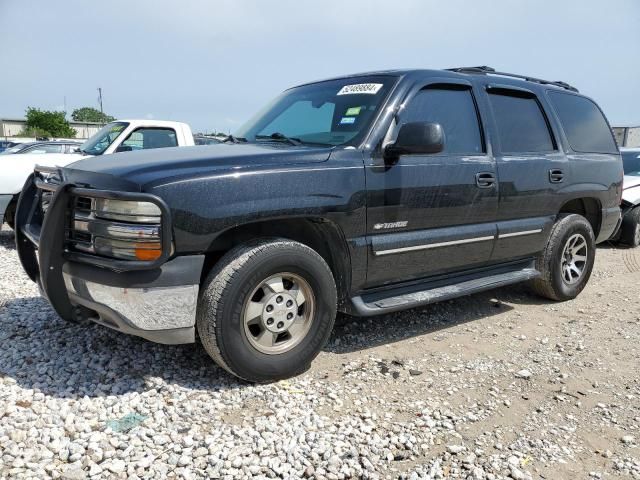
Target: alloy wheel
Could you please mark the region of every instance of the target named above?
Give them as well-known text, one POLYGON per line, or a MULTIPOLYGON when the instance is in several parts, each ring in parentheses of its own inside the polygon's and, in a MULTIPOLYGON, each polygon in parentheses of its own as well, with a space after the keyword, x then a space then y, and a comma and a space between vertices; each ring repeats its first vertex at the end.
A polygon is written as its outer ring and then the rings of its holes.
POLYGON ((313 323, 315 310, 315 298, 308 282, 299 275, 291 273, 281 273, 271 276, 260 283, 249 296, 244 306, 243 313, 244 332, 249 342, 256 350, 266 354, 281 354, 291 350, 303 340, 313 323))
POLYGON ((588 258, 588 247, 587 242, 582 234, 576 233, 569 237, 565 245, 561 259, 561 269, 563 281, 567 284, 571 285, 580 281, 584 274, 588 258))

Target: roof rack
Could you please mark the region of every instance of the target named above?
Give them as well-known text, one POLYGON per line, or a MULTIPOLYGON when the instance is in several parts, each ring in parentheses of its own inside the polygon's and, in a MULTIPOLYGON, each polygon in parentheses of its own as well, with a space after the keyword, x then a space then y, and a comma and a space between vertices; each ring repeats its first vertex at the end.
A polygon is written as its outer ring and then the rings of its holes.
POLYGON ((550 81, 527 76, 496 71, 494 68, 486 66, 478 66, 474 67, 465 67, 451 68, 446 70, 459 73, 476 74, 487 74, 503 76, 521 79, 527 81, 547 85, 553 85, 578 93, 578 89, 563 81, 550 81))

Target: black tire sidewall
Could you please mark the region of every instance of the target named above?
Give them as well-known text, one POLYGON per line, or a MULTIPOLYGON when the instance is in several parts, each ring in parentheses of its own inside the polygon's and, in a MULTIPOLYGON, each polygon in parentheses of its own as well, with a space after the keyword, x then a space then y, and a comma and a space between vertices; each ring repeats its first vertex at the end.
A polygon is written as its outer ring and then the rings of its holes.
POLYGON ((550 254, 550 266, 552 273, 553 288, 561 299, 566 300, 575 298, 586 286, 591 275, 595 260, 595 251, 596 246, 593 232, 586 219, 576 216, 574 221, 568 222, 562 226, 562 230, 558 235, 559 239, 556 250, 550 254), (581 234, 585 239, 587 243, 587 263, 582 277, 579 282, 570 285, 565 282, 562 275, 561 260, 565 246, 569 238, 576 233, 581 234))
POLYGON ((4 217, 4 221, 11 229, 15 230, 15 215, 16 211, 17 201, 14 196, 14 198, 9 204, 5 212, 4 217))
POLYGON ((640 243, 640 239, 638 233, 640 222, 640 207, 636 207, 628 213, 628 217, 627 221, 628 225, 628 245, 632 247, 637 247, 640 243))
POLYGON ((224 301, 216 322, 216 335, 221 354, 228 366, 240 377, 258 382, 293 376, 306 370, 329 338, 334 323, 336 312, 336 300, 335 285, 328 267, 312 256, 304 253, 298 249, 284 246, 253 257, 237 271, 232 282, 227 285, 223 293, 224 301), (294 273, 305 279, 309 284, 315 297, 315 313, 313 323, 304 339, 290 351, 275 355, 269 355, 258 351, 250 343, 246 336, 242 317, 245 301, 257 286, 269 276, 284 272, 294 273))

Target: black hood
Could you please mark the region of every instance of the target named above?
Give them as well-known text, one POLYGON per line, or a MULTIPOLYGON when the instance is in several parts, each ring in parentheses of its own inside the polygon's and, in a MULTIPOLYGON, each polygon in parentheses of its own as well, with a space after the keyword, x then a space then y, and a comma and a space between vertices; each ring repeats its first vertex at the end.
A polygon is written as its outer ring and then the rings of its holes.
POLYGON ((289 165, 299 163, 311 163, 327 161, 333 147, 301 147, 273 144, 219 144, 214 145, 152 149, 98 156, 79 160, 67 166, 68 170, 83 171, 123 178, 131 182, 141 185, 186 175, 201 174, 211 171, 251 168, 273 165, 289 165))

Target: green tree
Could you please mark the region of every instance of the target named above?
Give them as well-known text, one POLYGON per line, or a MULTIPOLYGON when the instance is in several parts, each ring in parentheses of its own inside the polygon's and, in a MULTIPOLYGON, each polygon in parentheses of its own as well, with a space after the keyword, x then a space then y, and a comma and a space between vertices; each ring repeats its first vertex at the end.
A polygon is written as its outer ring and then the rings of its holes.
POLYGON ((30 136, 61 137, 70 138, 74 138, 77 132, 71 127, 66 119, 66 112, 40 110, 40 109, 29 107, 26 112, 26 125, 21 135, 30 136))
POLYGON ((107 123, 111 122, 115 120, 115 118, 109 115, 103 113, 96 109, 92 107, 83 107, 73 111, 71 116, 74 121, 81 122, 90 122, 107 123))

